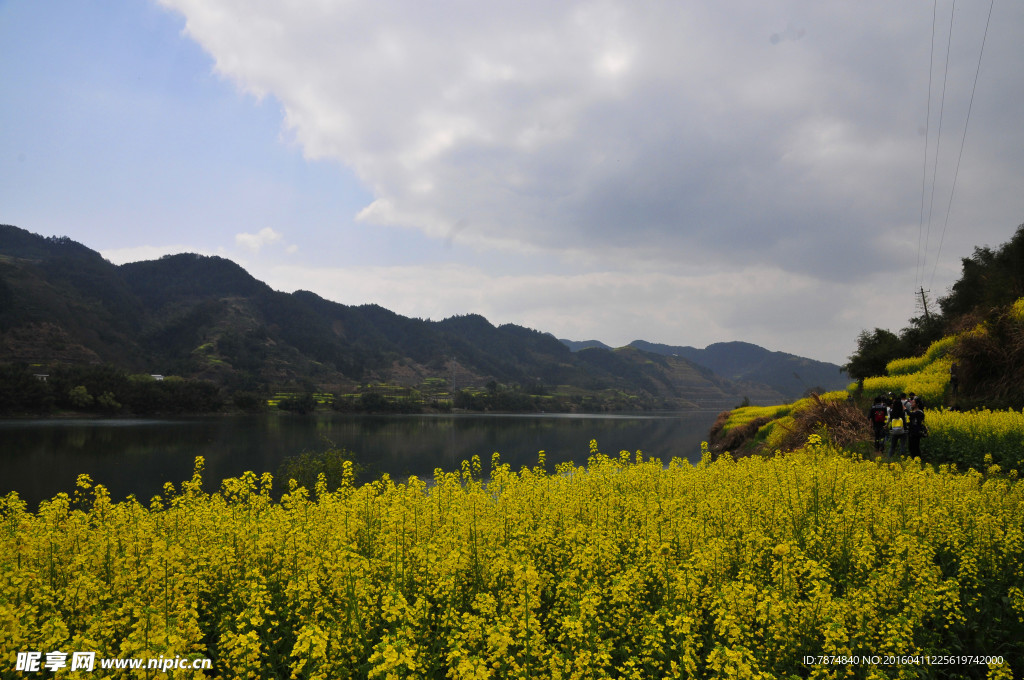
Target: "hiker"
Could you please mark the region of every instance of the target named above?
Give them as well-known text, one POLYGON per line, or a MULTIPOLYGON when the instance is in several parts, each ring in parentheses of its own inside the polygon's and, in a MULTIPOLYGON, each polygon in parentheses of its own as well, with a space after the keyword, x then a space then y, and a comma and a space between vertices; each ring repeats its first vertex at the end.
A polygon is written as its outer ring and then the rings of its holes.
POLYGON ((906 418, 906 414, 904 410, 902 399, 895 399, 892 404, 888 426, 888 431, 890 439, 889 453, 890 457, 894 456, 898 445, 900 449, 900 455, 905 457, 907 443, 906 418))
POLYGON ((868 419, 872 426, 874 438, 874 448, 877 453, 881 453, 884 447, 886 432, 886 425, 888 418, 888 409, 885 405, 881 395, 875 397, 872 405, 868 412, 868 419))
POLYGON ((883 427, 883 433, 882 450, 883 452, 888 449, 889 444, 888 423, 889 415, 891 411, 891 400, 888 395, 883 393, 881 396, 881 404, 885 409, 886 417, 886 421, 883 427))
POLYGON ((924 423, 925 415, 923 411, 916 400, 911 400, 910 405, 910 410, 906 416, 906 426, 910 457, 921 457, 920 442, 922 437, 925 436, 926 430, 924 423))

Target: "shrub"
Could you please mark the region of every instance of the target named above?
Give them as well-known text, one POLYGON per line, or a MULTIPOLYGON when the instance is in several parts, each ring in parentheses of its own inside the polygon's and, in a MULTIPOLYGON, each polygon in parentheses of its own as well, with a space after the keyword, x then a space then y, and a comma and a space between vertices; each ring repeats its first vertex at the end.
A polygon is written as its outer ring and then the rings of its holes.
MULTIPOLYGON (((773 451, 777 449, 785 450, 799 447, 815 429, 811 426, 814 418, 828 416, 824 422, 828 425, 838 425, 833 414, 840 404, 846 404, 850 397, 848 392, 839 390, 819 395, 813 394, 791 404, 759 407, 742 407, 720 414, 710 433, 715 452, 729 451, 734 453, 755 444, 759 450, 773 451)), ((854 440, 843 435, 838 438, 843 445, 854 440)))
POLYGON ((848 400, 846 392, 833 392, 819 397, 813 396, 790 416, 774 421, 765 442, 765 449, 772 451, 778 450, 785 451, 795 450, 803 445, 811 435, 816 434, 825 438, 831 446, 843 448, 852 448, 869 439, 872 435, 864 413, 853 403, 848 400))
POLYGON ((957 362, 960 385, 960 394, 967 405, 980 404, 992 408, 1024 408, 1024 318, 1019 316, 1015 305, 1012 309, 996 310, 972 332, 964 334, 951 357, 957 362))
POLYGON ((323 451, 307 452, 286 458, 278 468, 277 477, 285 481, 294 480, 297 485, 303 487, 315 496, 321 476, 323 477, 323 488, 329 491, 334 491, 348 483, 360 472, 360 466, 355 464, 352 452, 332 445, 323 451))

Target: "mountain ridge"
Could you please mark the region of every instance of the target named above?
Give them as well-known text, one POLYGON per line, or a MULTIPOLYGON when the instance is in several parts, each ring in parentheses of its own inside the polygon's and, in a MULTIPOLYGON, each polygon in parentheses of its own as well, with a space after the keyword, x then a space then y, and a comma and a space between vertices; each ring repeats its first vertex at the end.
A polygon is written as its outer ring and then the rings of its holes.
MULTIPOLYGON (((735 341, 713 343, 702 349, 689 346, 676 346, 640 340, 635 340, 625 346, 660 355, 681 357, 710 370, 721 377, 740 383, 750 383, 766 385, 782 393, 789 399, 796 399, 811 391, 831 391, 845 388, 851 380, 840 366, 784 352, 770 350, 749 342, 735 341)), ((615 349, 604 343, 596 340, 578 341, 559 339, 562 343, 575 352, 590 348, 615 349)))
POLYGON ((452 390, 483 390, 497 385, 540 394, 558 392, 584 408, 588 398, 600 393, 623 408, 727 408, 745 396, 758 403, 776 402, 786 396, 766 383, 725 378, 698 362, 648 346, 621 348, 594 347, 575 352, 549 333, 513 324, 496 325, 477 314, 456 315, 439 321, 407 318, 374 304, 347 306, 307 291, 277 292, 233 261, 215 256, 180 254, 114 266, 95 251, 66 237, 43 237, 10 225, 0 226, 0 334, 0 361, 32 364, 105 362, 133 372, 164 373, 211 380, 229 391, 291 389, 299 390, 358 391, 372 384, 420 385, 429 380, 444 380, 452 390))

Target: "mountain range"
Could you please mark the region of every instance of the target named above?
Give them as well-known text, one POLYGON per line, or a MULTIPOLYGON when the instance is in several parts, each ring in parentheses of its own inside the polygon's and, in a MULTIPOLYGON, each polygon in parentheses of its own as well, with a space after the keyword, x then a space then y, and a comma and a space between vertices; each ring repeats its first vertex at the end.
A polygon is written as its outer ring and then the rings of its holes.
POLYGON ((432 380, 457 390, 513 385, 525 391, 582 395, 619 393, 648 408, 728 408, 746 396, 755 404, 788 401, 812 387, 831 389, 846 383, 837 366, 768 350, 746 343, 721 343, 702 350, 637 341, 621 348, 557 340, 553 335, 514 324, 495 325, 475 313, 437 321, 409 318, 372 304, 348 307, 307 291, 277 292, 224 257, 181 254, 117 266, 87 247, 66 237, 43 237, 13 226, 0 224, 0 362, 34 364, 110 364, 130 372, 169 374, 212 380, 228 391, 312 390, 338 392, 375 384, 417 386, 432 380))
POLYGON ((628 345, 652 353, 681 357, 708 368, 728 380, 771 385, 775 389, 793 398, 815 390, 844 389, 850 381, 847 375, 836 365, 778 351, 771 351, 754 344, 740 341, 714 343, 702 349, 686 346, 673 346, 637 340, 628 345))

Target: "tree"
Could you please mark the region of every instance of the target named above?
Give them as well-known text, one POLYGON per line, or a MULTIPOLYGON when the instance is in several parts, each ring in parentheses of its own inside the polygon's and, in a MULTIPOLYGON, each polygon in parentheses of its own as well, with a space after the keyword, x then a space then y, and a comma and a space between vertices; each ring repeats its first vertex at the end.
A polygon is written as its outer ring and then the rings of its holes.
POLYGON ((23 364, 2 364, 0 368, 0 414, 27 413, 47 413, 52 410, 55 401, 51 384, 35 377, 33 369, 23 364))
POLYGON ((254 413, 263 411, 266 406, 266 399, 260 394, 253 391, 240 391, 234 393, 232 397, 233 404, 238 408, 244 411, 254 413))
POLYGON ((121 409, 121 405, 116 399, 112 392, 106 391, 101 394, 96 400, 97 406, 104 412, 110 414, 116 413, 121 409))
POLYGON ((994 250, 988 247, 977 247, 971 257, 962 259, 963 271, 961 278, 952 287, 948 296, 938 300, 944 316, 948 319, 979 311, 985 315, 994 308, 1011 304, 1024 294, 1024 225, 1020 225, 1011 240, 994 250))
POLYGON ((944 336, 945 320, 939 315, 921 315, 910 320, 910 324, 901 330, 899 336, 901 356, 916 356, 924 353, 930 345, 944 336))
POLYGON ((886 371, 886 366, 891 360, 902 357, 904 353, 904 347, 899 337, 885 329, 876 328, 872 333, 864 329, 857 338, 857 350, 848 359, 848 363, 842 367, 853 379, 860 380, 874 376, 884 375, 886 371))
POLYGON ((70 389, 68 393, 69 400, 73 407, 80 409, 86 409, 92 406, 94 399, 88 392, 87 388, 82 384, 70 389))
POLYGON ((309 392, 304 393, 287 397, 280 400, 278 404, 279 409, 304 415, 312 413, 316 410, 317 404, 313 393, 309 392))

